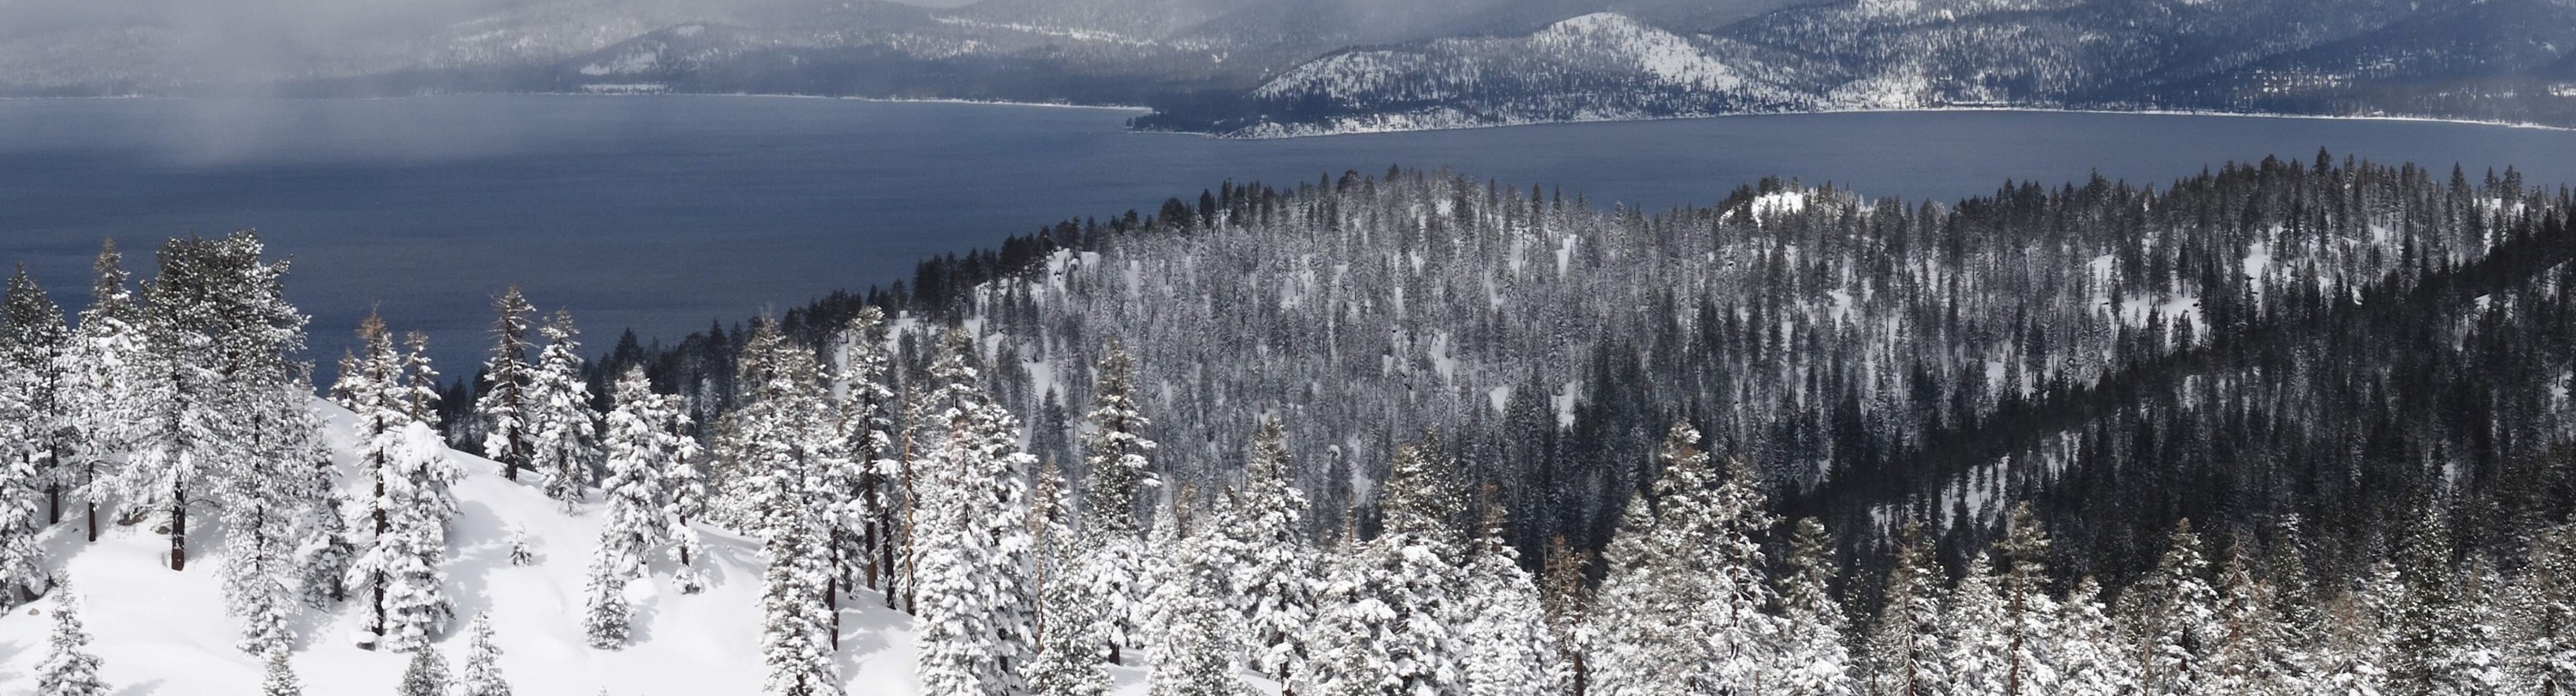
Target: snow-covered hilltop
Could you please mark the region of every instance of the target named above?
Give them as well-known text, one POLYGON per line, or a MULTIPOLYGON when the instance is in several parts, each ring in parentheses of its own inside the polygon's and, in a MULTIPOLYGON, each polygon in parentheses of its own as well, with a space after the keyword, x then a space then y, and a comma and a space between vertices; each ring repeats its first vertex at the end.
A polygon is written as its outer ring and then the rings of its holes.
MULTIPOLYGON (((615 651, 588 647, 582 625, 586 572, 604 520, 598 502, 567 513, 537 488, 503 479, 499 464, 452 450, 443 454, 464 473, 454 488, 461 510, 447 534, 446 594, 454 599, 458 625, 437 646, 460 667, 468 654, 467 619, 489 614, 501 654, 498 665, 517 693, 670 695, 758 693, 762 682, 759 599, 765 561, 758 541, 700 525, 703 592, 686 595, 671 583, 674 561, 658 558, 647 580, 630 584, 626 596, 636 613, 629 643, 615 651), (525 566, 512 563, 513 540, 522 539, 535 558, 525 566)), ((167 568, 168 541, 144 524, 113 525, 91 544, 77 525, 55 526, 42 541, 48 564, 71 579, 106 682, 122 694, 258 694, 265 673, 261 657, 236 649, 242 624, 226 613, 219 568, 236 561, 221 550, 203 555, 184 573, 167 568)), ((290 626, 298 635, 292 664, 308 694, 393 694, 409 656, 356 648, 351 638, 364 635, 365 607, 352 603, 296 618, 290 626)), ((907 694, 914 692, 911 619, 869 595, 847 603, 836 667, 854 693, 907 694)), ((34 693, 37 665, 44 657, 57 603, 44 599, 0 616, 0 694, 34 693)), ((316 401, 346 493, 364 493, 354 415, 335 405, 316 401)), ((220 531, 207 542, 223 544, 220 531)))

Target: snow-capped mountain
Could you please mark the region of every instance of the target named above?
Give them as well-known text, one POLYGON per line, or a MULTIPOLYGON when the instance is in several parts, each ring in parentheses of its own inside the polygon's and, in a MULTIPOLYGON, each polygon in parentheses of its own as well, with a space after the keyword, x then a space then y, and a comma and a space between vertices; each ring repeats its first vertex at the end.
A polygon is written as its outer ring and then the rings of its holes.
POLYGON ((1153 105, 1137 127, 1249 136, 1785 111, 2003 106, 2041 108, 2221 110, 2338 115, 2395 115, 2576 125, 2576 8, 2559 0, 1853 0, 1792 6, 1782 0, 1447 0, 1395 3, 1354 0, 991 0, 945 10, 879 0, 542 0, 520 3, 450 0, 387 8, 303 7, 308 0, 266 0, 250 12, 167 9, 150 0, 98 9, 70 0, 21 0, 1 12, 0 95, 270 93, 327 96, 510 91, 768 93, 1153 105))

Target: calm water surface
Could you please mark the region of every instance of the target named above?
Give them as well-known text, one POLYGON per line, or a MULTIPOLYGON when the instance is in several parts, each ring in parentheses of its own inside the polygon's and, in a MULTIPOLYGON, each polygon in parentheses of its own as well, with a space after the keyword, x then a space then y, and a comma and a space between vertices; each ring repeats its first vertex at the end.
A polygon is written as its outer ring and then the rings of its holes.
POLYGON ((289 294, 313 317, 316 355, 336 356, 358 317, 377 306, 397 328, 430 330, 445 372, 471 373, 490 294, 515 281, 544 309, 571 308, 602 349, 622 326, 662 339, 769 308, 785 309, 828 291, 900 279, 921 256, 982 247, 1057 219, 1145 210, 1229 180, 1295 183, 1348 170, 1443 166, 1524 187, 1536 182, 1649 209, 1710 201, 1768 174, 1835 182, 1869 194, 1950 199, 1989 192, 2008 179, 2077 180, 2092 174, 2157 183, 2230 160, 2311 156, 2319 146, 2380 160, 2522 169, 2532 183, 2576 182, 2576 133, 2432 123, 2006 112, 1893 113, 1772 116, 1246 141, 1122 132, 1129 111, 784 98, 487 96, 338 101, 0 100, 0 261, 24 261, 69 309, 85 303, 89 260, 103 237, 126 245, 131 269, 148 276, 150 247, 168 236, 254 227, 295 263, 289 294))

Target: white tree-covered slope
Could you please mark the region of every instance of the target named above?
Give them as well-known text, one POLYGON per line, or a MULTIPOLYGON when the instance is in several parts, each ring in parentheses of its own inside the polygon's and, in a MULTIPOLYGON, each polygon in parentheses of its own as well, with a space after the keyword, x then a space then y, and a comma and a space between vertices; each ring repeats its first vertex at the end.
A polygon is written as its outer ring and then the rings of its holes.
MULTIPOLYGON (((468 473, 456 490, 462 512, 449 534, 448 589, 460 616, 438 647, 453 665, 462 667, 472 615, 492 611, 502 670, 520 694, 613 694, 619 696, 757 694, 762 683, 758 601, 763 560, 756 540, 701 527, 708 588, 701 594, 681 595, 669 587, 671 560, 658 560, 651 581, 629 584, 635 613, 632 641, 621 651, 588 648, 580 624, 585 570, 601 524, 595 496, 580 514, 565 515, 533 485, 506 481, 494 462, 460 453, 449 454, 468 473), (538 560, 525 568, 508 563, 512 526, 523 527, 538 560)), ((69 570, 106 679, 119 696, 258 694, 264 667, 259 658, 234 649, 239 629, 218 600, 220 552, 200 555, 180 574, 166 569, 167 539, 144 525, 113 527, 94 545, 84 544, 77 525, 57 525, 44 540, 52 568, 69 570)), ((349 640, 367 606, 360 596, 327 612, 306 611, 292 622, 300 640, 292 663, 308 694, 393 694, 408 656, 359 650, 349 640)), ((911 620, 864 591, 845 601, 839 670, 854 693, 901 696, 915 693, 911 620)), ((56 604, 50 596, 0 618, 0 696, 32 695, 56 604)), ((332 423, 327 436, 342 464, 344 484, 359 487, 348 412, 317 401, 332 423)), ((1139 669, 1113 669, 1123 692, 1142 693, 1139 669)), ((192 534, 191 549, 220 549, 220 530, 192 534)))

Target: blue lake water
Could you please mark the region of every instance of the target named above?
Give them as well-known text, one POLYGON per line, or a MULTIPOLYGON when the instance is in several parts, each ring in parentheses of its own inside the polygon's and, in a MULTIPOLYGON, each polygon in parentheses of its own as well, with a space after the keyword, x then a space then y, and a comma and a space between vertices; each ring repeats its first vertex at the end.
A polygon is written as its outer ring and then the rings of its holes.
POLYGON ((2230 160, 2312 156, 2319 147, 2391 162, 2521 168, 2535 185, 2576 181, 2576 133, 2441 123, 2023 112, 1880 113, 1742 117, 1249 141, 1123 132, 1131 111, 786 98, 479 96, 344 101, 0 100, 0 262, 24 261, 69 309, 85 303, 89 261, 102 237, 117 237, 137 275, 149 275, 150 249, 166 236, 259 228, 275 251, 296 258, 289 295, 314 317, 315 355, 335 357, 360 315, 377 306, 398 329, 431 331, 444 372, 469 374, 478 358, 489 296, 515 281, 544 309, 570 308, 600 349, 624 326, 661 339, 824 294, 902 278, 923 255, 979 248, 1058 219, 1145 210, 1229 180, 1291 183, 1349 170, 1444 166, 1525 188, 1534 182, 1649 209, 1709 201, 1768 174, 1839 183, 1866 194, 1949 199, 1989 192, 2008 179, 2079 180, 2093 173, 2155 184, 2230 160))

